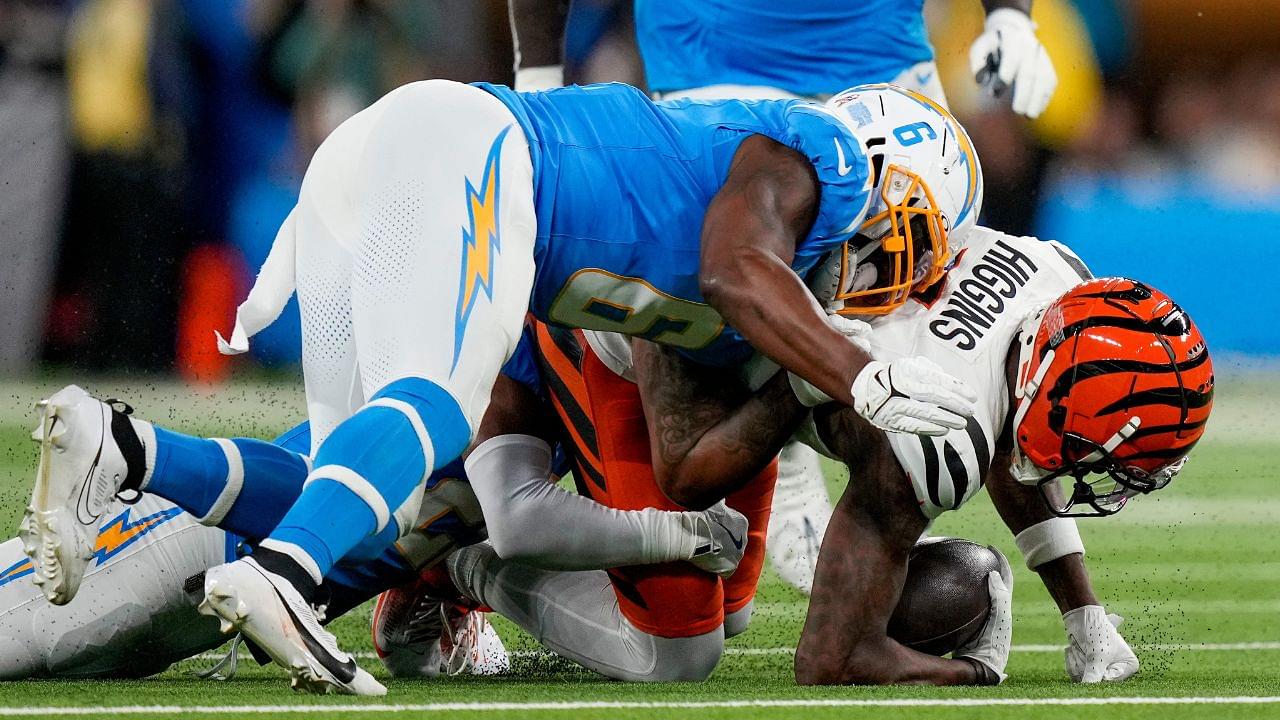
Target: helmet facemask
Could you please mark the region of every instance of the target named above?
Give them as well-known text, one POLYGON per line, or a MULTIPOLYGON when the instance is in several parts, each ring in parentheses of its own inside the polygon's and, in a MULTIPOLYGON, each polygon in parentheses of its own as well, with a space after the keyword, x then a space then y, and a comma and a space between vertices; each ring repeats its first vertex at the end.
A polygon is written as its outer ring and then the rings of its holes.
POLYGON ((932 285, 941 277, 950 259, 947 237, 947 223, 928 187, 919 176, 902 166, 891 164, 885 169, 879 195, 885 209, 864 221, 853 239, 843 244, 841 251, 840 275, 834 299, 839 305, 837 313, 849 315, 884 315, 903 305, 913 291, 932 285))
POLYGON ((1048 472, 1035 467, 1015 446, 1014 474, 1023 482, 1032 474, 1039 477, 1035 482, 1046 505, 1056 515, 1062 517, 1095 517, 1108 516, 1119 512, 1131 498, 1165 488, 1181 470, 1188 458, 1184 456, 1151 473, 1125 464, 1113 455, 1113 450, 1138 428, 1137 417, 1133 419, 1104 446, 1074 433, 1064 433, 1062 452, 1064 467, 1056 471, 1048 472))

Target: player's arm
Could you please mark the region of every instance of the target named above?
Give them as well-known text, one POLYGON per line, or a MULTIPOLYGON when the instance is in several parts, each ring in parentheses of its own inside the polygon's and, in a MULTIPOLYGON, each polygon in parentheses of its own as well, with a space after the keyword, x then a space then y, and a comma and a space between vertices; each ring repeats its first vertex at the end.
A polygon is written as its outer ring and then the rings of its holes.
POLYGON ((524 92, 549 89, 563 85, 563 45, 566 23, 571 0, 507 0, 512 34, 515 64, 515 90, 524 92))
POLYGON ((633 362, 646 419, 656 480, 663 491, 674 502, 692 509, 705 509, 743 486, 771 462, 802 419, 805 409, 796 399, 784 373, 778 373, 755 393, 749 392, 732 372, 692 363, 670 348, 638 339, 632 340, 633 362))
MULTIPOLYGON (((1117 630, 1119 618, 1107 614, 1095 592, 1084 561, 1084 547, 1073 519, 1054 516, 1038 488, 1019 483, 1011 473, 1013 438, 1012 422, 1007 422, 996 449, 985 483, 995 508, 1014 536, 1029 568, 1037 573, 1063 616, 1069 644, 1066 655, 1067 672, 1074 681, 1123 680, 1138 671, 1139 660, 1117 630)), ((1013 389, 1016 378, 1018 353, 1016 343, 1007 356, 1006 371, 1009 387, 1013 389)), ((1055 505, 1061 507, 1063 502, 1059 488, 1055 485, 1046 489, 1055 505)), ((1010 389, 1010 416, 1016 405, 1010 389)))
POLYGON ((970 49, 970 63, 976 82, 990 91, 993 95, 1000 96, 1012 88, 1012 110, 1031 118, 1038 117, 1049 104, 1058 83, 1056 72, 1046 51, 1035 34, 1035 26, 1030 17, 1032 0, 981 0, 987 15, 984 32, 975 40, 970 49))
POLYGON ((522 435, 534 437, 550 445, 555 445, 558 440, 553 430, 557 425, 555 417, 549 409, 547 403, 525 384, 514 379, 505 374, 500 373, 493 387, 490 403, 480 424, 470 450, 499 435, 522 435))
POLYGON ((795 658, 796 680, 802 684, 926 684, 939 685, 994 684, 999 679, 991 670, 975 660, 939 658, 907 648, 887 635, 888 623, 898 603, 906 575, 908 554, 927 524, 908 481, 882 433, 850 411, 840 411, 829 419, 833 423, 832 442, 840 456, 850 459, 850 480, 828 525, 819 556, 808 613, 795 658))
MULTIPOLYGON (((1097 600, 1083 562, 1083 546, 1073 520, 1055 517, 1041 496, 1039 488, 1020 483, 1011 474, 1013 439, 1013 428, 1010 420, 997 440, 994 456, 985 481, 988 492, 997 511, 1006 525, 1015 536, 1026 537, 1027 530, 1038 527, 1043 539, 1033 549, 1026 542, 1022 543, 1029 567, 1039 574, 1050 594, 1063 613, 1087 605, 1097 605, 1097 600)), ((1005 371, 1009 389, 1009 413, 1011 419, 1016 407, 1016 399, 1013 394, 1017 376, 1018 346, 1016 341, 1007 355, 1005 371)), ((1048 489, 1054 496, 1060 493, 1056 485, 1048 489)), ((1054 501, 1060 503, 1061 497, 1054 497, 1054 501)))
POLYGON ((741 142, 724 185, 709 205, 703 224, 700 275, 701 292, 708 302, 761 353, 804 378, 838 402, 853 404, 851 389, 855 377, 872 358, 835 330, 826 320, 825 313, 791 266, 798 241, 806 235, 815 219, 820 195, 819 181, 811 164, 802 154, 758 134, 741 142))
POLYGON ((922 358, 903 358, 889 363, 876 361, 831 324, 819 304, 791 266, 799 242, 806 237, 816 217, 821 191, 813 165, 801 154, 766 137, 754 135, 740 143, 725 182, 708 207, 703 223, 699 286, 705 299, 757 350, 797 376, 811 405, 832 400, 852 406, 879 427, 901 432, 938 435, 963 426, 976 398, 965 386, 922 358))

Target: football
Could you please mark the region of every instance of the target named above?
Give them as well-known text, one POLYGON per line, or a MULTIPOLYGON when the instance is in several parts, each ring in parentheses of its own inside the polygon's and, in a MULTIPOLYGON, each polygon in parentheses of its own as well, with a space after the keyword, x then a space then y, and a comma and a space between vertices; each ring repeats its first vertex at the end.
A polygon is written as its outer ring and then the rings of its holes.
POLYGON ((988 572, 1000 570, 1001 559, 997 550, 964 539, 946 538, 927 540, 916 545, 909 555, 907 575, 899 601, 888 627, 889 636, 910 648, 932 655, 946 655, 969 642, 982 628, 989 613, 988 572))

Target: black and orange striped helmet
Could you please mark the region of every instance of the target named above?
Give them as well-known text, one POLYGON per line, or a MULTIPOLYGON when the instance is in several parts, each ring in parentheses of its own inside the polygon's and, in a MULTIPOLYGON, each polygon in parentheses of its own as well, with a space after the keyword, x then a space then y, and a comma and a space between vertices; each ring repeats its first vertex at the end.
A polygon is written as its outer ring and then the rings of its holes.
POLYGON ((1139 282, 1122 278, 1101 278, 1078 285, 1050 305, 1024 328, 1014 424, 1016 439, 1014 475, 1024 483, 1037 484, 1056 515, 1108 515, 1120 510, 1129 498, 1164 488, 1184 465, 1189 452, 1203 434, 1213 404, 1214 372, 1205 341, 1188 314, 1165 294, 1139 282), (1058 496, 1059 479, 1074 480, 1065 500, 1058 496))

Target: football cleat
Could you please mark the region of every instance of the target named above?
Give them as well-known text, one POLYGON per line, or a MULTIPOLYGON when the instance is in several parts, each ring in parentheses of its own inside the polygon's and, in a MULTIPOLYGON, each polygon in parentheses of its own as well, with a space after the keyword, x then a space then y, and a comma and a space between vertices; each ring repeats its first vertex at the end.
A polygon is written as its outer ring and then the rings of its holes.
POLYGON ((804 445, 794 441, 785 446, 781 452, 767 533, 766 549, 772 566, 777 574, 788 583, 808 595, 811 591, 820 546, 832 513, 832 507, 817 452, 804 445))
POLYGON ((727 579, 735 572, 744 555, 748 539, 747 535, 749 526, 747 518, 741 513, 729 507, 722 501, 698 514, 695 525, 698 538, 694 554, 689 562, 703 570, 727 579))
POLYGON ((460 606, 447 604, 440 607, 451 632, 441 635, 440 645, 443 670, 451 677, 466 672, 475 675, 500 675, 510 671, 510 658, 503 643, 484 612, 466 609, 460 606))
POLYGON ((447 588, 447 582, 433 584, 434 572, 428 571, 416 583, 386 591, 377 598, 372 617, 372 634, 375 651, 392 676, 404 678, 431 678, 441 674, 456 675, 465 672, 480 675, 502 674, 510 670, 510 661, 504 644, 483 613, 458 600, 456 592, 447 588))
POLYGON ((293 689, 320 694, 331 692, 370 696, 386 695, 386 688, 358 665, 352 656, 339 648, 334 636, 322 627, 316 611, 287 579, 265 569, 250 556, 207 570, 205 578, 205 596, 198 608, 200 613, 220 618, 224 631, 237 630, 263 650, 276 663, 289 671, 293 689))
POLYGON ((70 601, 76 594, 87 567, 94 557, 100 518, 127 478, 129 469, 121 442, 140 454, 141 446, 124 412, 119 412, 73 384, 37 404, 41 422, 30 437, 41 445, 34 489, 19 530, 23 550, 33 563, 33 580, 49 601, 60 606, 70 601))

